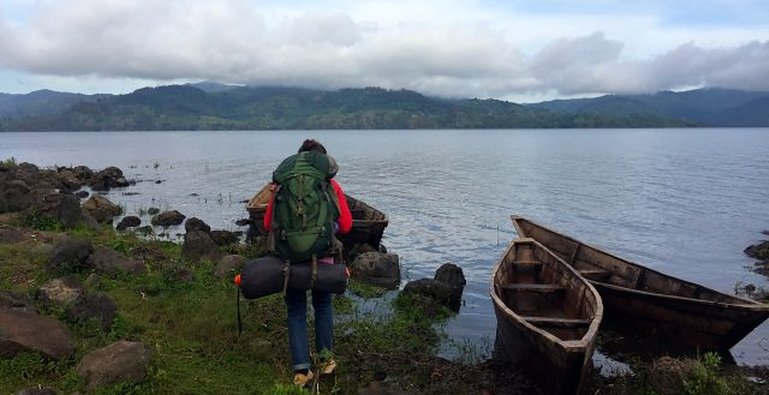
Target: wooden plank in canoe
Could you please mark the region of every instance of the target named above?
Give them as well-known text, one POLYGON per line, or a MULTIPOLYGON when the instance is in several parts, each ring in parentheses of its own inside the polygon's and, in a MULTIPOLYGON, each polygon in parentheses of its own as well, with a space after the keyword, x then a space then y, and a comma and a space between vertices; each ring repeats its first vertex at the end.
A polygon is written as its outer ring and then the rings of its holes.
POLYGON ((563 286, 555 284, 531 284, 516 283, 512 284, 500 285, 500 288, 511 291, 520 292, 547 293, 554 293, 563 292, 566 290, 563 286))
POLYGON ((593 320, 581 319, 560 318, 548 317, 522 316, 521 318, 530 323, 534 325, 541 326, 556 326, 569 327, 588 326, 593 320))

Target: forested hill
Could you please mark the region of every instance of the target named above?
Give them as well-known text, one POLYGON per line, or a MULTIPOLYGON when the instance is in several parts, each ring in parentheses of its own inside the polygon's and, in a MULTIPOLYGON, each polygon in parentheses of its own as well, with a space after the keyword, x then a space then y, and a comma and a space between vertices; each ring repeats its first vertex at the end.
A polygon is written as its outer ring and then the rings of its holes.
POLYGON ((0 119, 0 130, 11 131, 188 130, 328 129, 414 129, 437 128, 601 128, 698 126, 696 122, 685 121, 671 117, 639 113, 609 114, 555 112, 498 100, 460 99, 453 100, 428 97, 412 91, 373 88, 326 91, 295 88, 243 87, 230 87, 214 84, 176 85, 153 88, 145 88, 123 95, 101 96, 93 101, 93 95, 64 109, 34 116, 22 116, 6 113, 0 119))
POLYGON ((529 108, 549 110, 565 114, 609 114, 616 116, 635 114, 646 114, 666 118, 685 120, 705 126, 769 126, 769 92, 747 91, 713 88, 678 92, 668 91, 644 95, 610 95, 589 99, 556 100, 528 105, 529 108))

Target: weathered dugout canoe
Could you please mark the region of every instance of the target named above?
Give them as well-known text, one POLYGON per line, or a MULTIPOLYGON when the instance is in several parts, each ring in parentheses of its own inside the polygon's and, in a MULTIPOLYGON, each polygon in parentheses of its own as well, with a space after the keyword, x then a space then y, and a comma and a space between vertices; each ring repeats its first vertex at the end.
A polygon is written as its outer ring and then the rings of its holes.
POLYGON ((710 288, 667 275, 626 260, 518 216, 511 217, 520 237, 534 238, 575 268, 596 287, 604 302, 607 322, 618 323, 619 327, 642 331, 646 334, 671 342, 677 347, 720 350, 728 350, 769 317, 769 306, 755 301, 719 292, 710 288))
MULTIPOLYGON (((338 235, 338 238, 349 248, 356 244, 366 243, 377 249, 380 247, 381 240, 384 230, 388 224, 388 219, 385 214, 369 205, 346 194, 345 194, 353 219, 352 229, 347 235, 338 235)), ((255 230, 260 234, 266 234, 267 232, 263 226, 263 221, 267 206, 271 197, 270 184, 267 184, 249 200, 246 206, 251 221, 255 230)))
POLYGON ((547 394, 574 394, 579 392, 584 378, 590 368, 595 338, 603 313, 602 303, 595 288, 584 278, 555 254, 533 239, 517 239, 511 243, 492 271, 491 280, 491 295, 497 318, 497 330, 495 346, 495 356, 500 359, 520 363, 540 385, 547 394))

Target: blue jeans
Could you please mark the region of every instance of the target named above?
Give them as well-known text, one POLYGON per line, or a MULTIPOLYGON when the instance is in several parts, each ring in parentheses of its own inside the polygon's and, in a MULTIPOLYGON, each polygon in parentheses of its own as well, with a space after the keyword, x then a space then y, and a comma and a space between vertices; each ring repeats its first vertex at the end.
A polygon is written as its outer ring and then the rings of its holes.
MULTIPOLYGON (((309 351, 307 327, 307 298, 306 291, 287 289, 285 299, 287 310, 288 339, 292 359, 293 369, 298 370, 309 369, 311 365, 309 351)), ((333 320, 332 297, 331 293, 312 290, 312 302, 314 311, 315 325, 316 351, 320 353, 324 350, 331 351, 333 344, 333 320)))

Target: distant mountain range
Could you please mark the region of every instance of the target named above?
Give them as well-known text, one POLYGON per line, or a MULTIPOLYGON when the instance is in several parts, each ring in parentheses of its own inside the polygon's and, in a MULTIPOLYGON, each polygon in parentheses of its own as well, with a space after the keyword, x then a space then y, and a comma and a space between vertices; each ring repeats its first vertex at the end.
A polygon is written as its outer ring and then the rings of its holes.
POLYGON ((197 84, 177 85, 140 89, 125 95, 84 95, 43 90, 25 94, 0 94, 0 131, 199 130, 329 129, 526 128, 617 128, 715 126, 769 126, 769 92, 753 92, 719 89, 704 89, 685 92, 662 92, 650 95, 611 95, 588 99, 559 100, 523 105, 492 99, 444 99, 429 97, 410 90, 387 90, 379 88, 347 89, 332 91, 277 87, 244 87, 205 82, 197 84))

